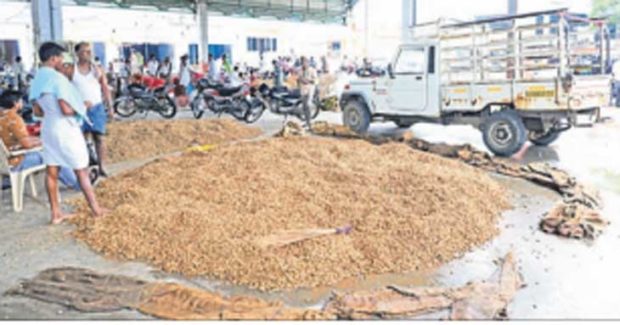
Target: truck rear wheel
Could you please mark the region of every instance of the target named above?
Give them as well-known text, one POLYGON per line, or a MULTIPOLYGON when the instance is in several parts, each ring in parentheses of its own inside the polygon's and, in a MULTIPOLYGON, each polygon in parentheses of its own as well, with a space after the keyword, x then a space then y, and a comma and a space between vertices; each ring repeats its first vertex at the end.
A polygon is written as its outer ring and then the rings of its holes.
POLYGON ((507 157, 516 154, 523 146, 527 139, 527 133, 523 122, 520 116, 515 111, 505 110, 492 114, 485 122, 482 130, 484 143, 495 155, 507 157))
POLYGON ((551 144, 556 141, 559 137, 560 136, 560 132, 556 131, 549 131, 548 133, 541 135, 538 133, 534 132, 530 132, 528 135, 529 140, 533 143, 538 146, 547 146, 551 144))
POLYGON ((348 101, 343 110, 343 124, 348 127, 355 132, 362 134, 367 132, 370 125, 371 117, 369 112, 363 103, 356 100, 348 101))

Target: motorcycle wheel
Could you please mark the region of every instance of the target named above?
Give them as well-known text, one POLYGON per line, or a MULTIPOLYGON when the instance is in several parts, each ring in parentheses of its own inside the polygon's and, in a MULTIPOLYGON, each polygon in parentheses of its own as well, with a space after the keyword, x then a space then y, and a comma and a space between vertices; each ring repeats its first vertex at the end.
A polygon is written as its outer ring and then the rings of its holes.
POLYGON ((251 106, 249 102, 245 100, 240 100, 235 104, 235 108, 234 106, 231 111, 231 115, 237 119, 237 120, 244 121, 248 113, 251 109, 251 106))
POLYGON ((192 102, 190 106, 194 117, 196 118, 194 119, 200 119, 203 115, 206 108, 207 107, 206 102, 202 96, 197 96, 192 102))
POLYGON ((137 105, 135 101, 132 97, 126 96, 122 96, 115 101, 114 106, 115 113, 122 117, 127 118, 133 116, 137 111, 137 105))
POLYGON ((260 101, 259 102, 254 104, 247 113, 245 117, 245 121, 250 124, 252 124, 258 121, 262 116, 265 110, 266 110, 265 103, 264 103, 260 101))
POLYGON ((175 102, 168 96, 166 96, 165 101, 162 106, 161 102, 158 112, 163 118, 170 119, 174 118, 177 112, 177 108, 175 102))

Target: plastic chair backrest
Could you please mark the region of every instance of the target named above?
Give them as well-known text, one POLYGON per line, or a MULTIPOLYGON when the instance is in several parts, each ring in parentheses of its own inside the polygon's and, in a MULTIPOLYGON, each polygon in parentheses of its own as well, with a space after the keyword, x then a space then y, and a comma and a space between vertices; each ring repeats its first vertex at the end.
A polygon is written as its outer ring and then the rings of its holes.
POLYGON ((1 139, 0 141, 0 174, 9 174, 11 169, 11 167, 9 163, 10 152, 9 151, 1 139))

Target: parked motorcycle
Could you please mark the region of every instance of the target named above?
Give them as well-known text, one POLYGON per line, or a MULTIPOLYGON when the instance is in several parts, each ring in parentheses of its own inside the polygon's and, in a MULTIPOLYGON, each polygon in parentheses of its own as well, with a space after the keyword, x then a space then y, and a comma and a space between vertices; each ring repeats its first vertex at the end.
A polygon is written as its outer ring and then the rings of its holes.
POLYGON ((126 118, 131 116, 138 112, 145 112, 152 111, 156 112, 166 119, 174 118, 177 112, 176 102, 169 96, 167 87, 161 87, 151 90, 140 84, 132 84, 127 87, 127 93, 121 96, 115 100, 114 105, 115 112, 120 116, 126 118))
POLYGON ((200 119, 207 109, 218 115, 226 113, 231 115, 238 120, 248 123, 254 123, 261 117, 262 112, 258 115, 250 113, 254 105, 261 104, 253 98, 251 90, 247 84, 234 87, 213 83, 206 79, 201 79, 196 86, 196 91, 190 104, 193 114, 196 119, 200 119))
MULTIPOLYGON (((250 114, 258 114, 258 110, 262 109, 264 110, 268 108, 272 113, 287 116, 291 115, 303 121, 306 121, 303 105, 304 107, 303 99, 299 90, 290 90, 285 87, 275 88, 277 87, 271 88, 265 84, 262 84, 257 91, 257 98, 263 105, 253 105, 250 114)), ((310 120, 316 119, 320 111, 319 92, 317 88, 313 96, 312 102, 309 108, 310 114, 310 120)))

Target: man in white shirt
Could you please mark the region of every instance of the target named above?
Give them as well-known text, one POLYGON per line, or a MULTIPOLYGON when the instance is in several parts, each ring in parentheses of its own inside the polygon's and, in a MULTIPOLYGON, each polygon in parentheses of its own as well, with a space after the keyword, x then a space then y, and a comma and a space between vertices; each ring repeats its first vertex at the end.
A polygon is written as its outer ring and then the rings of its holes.
POLYGON ((311 66, 309 61, 306 57, 302 56, 300 62, 301 62, 300 75, 298 82, 298 86, 300 90, 303 102, 303 106, 306 122, 308 129, 312 131, 310 106, 314 104, 312 101, 316 87, 316 84, 318 80, 318 76, 316 70, 311 66))
POLYGON ((15 63, 13 65, 12 69, 17 81, 17 86, 18 90, 22 89, 24 85, 25 77, 26 73, 25 68, 22 62, 22 58, 18 55, 15 59, 15 63))
POLYGON ((218 71, 218 67, 217 63, 214 59, 212 54, 208 54, 208 79, 212 81, 215 81, 219 79, 218 76, 219 75, 218 71))
POLYGON ((107 151, 105 147, 104 138, 107 128, 108 119, 113 118, 112 103, 112 97, 108 85, 106 76, 102 69, 93 63, 92 58, 92 52, 90 44, 85 42, 80 42, 75 47, 75 51, 78 58, 77 64, 70 66, 67 72, 68 77, 76 87, 85 103, 88 110, 87 114, 93 125, 84 124, 82 131, 86 134, 92 134, 98 158, 99 169, 102 176, 106 177, 107 173, 104 169, 104 163, 107 157, 107 151))
POLYGON ((158 72, 158 77, 164 79, 168 82, 170 78, 172 71, 172 64, 170 60, 170 57, 166 57, 163 62, 160 66, 158 72))
POLYGON ((151 54, 149 59, 147 63, 147 74, 151 76, 156 77, 157 76, 157 72, 159 68, 159 62, 156 58, 155 55, 151 54))

